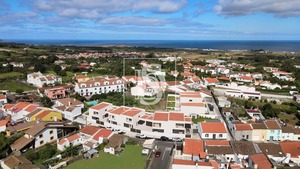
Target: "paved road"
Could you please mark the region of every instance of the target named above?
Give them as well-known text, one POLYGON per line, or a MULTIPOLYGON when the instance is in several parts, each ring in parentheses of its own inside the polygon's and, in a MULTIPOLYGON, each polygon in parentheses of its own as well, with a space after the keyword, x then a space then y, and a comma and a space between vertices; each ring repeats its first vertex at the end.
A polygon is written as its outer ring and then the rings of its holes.
POLYGON ((261 97, 271 98, 276 99, 293 99, 293 96, 284 95, 280 95, 272 94, 261 93, 261 97))
POLYGON ((169 169, 171 168, 172 156, 171 152, 174 145, 174 142, 168 142, 156 141, 156 143, 158 150, 156 150, 161 152, 161 156, 159 158, 155 157, 153 157, 153 160, 151 165, 149 169, 169 169))

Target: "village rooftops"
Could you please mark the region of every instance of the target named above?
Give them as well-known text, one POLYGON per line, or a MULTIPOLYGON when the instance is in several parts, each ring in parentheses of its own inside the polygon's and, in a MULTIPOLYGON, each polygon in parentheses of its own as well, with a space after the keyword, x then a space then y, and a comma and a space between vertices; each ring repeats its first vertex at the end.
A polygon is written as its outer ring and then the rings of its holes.
POLYGON ((100 136, 101 137, 105 139, 109 139, 110 137, 111 135, 112 137, 113 131, 105 129, 102 129, 100 130, 93 136, 93 140, 99 141, 100 136))
POLYGON ((97 133, 100 129, 100 128, 93 126, 87 126, 83 127, 80 131, 80 133, 81 133, 92 136, 97 133))
POLYGON ((75 140, 80 138, 79 134, 76 133, 76 134, 71 135, 65 138, 60 140, 58 144, 62 145, 67 141, 71 142, 75 140))
POLYGON ((38 169, 41 168, 37 166, 33 164, 31 164, 33 163, 24 157, 22 156, 10 156, 4 159, 2 159, 2 160, 5 165, 11 169, 38 169))
POLYGON ((217 83, 218 81, 218 79, 216 78, 205 78, 203 79, 209 83, 207 84, 217 83))
POLYGON ((286 155, 282 152, 284 151, 282 150, 280 145, 275 143, 256 143, 261 151, 261 153, 263 153, 267 155, 270 155, 276 157, 282 157, 286 155))
POLYGON ((151 115, 144 115, 140 118, 145 120, 162 121, 175 121, 186 122, 190 123, 191 122, 191 118, 190 117, 186 117, 185 118, 184 113, 180 112, 161 112, 155 111, 157 112, 153 112, 155 113, 151 115))
POLYGON ((214 167, 212 168, 216 169, 218 168, 218 164, 215 161, 211 160, 208 162, 197 161, 189 160, 178 159, 174 159, 173 162, 174 165, 178 165, 191 166, 199 166, 199 168, 203 167, 207 168, 205 167, 214 167))
POLYGON ((249 113, 260 113, 262 112, 258 109, 246 109, 246 112, 249 113))
POLYGON ((230 141, 230 145, 231 144, 233 149, 236 154, 247 155, 252 155, 256 154, 255 148, 252 142, 248 141, 230 141))
POLYGON ((84 104, 80 101, 74 98, 66 98, 62 99, 58 99, 57 102, 59 102, 65 106, 72 106, 70 105, 75 106, 84 104))
POLYGON ((114 109, 108 110, 109 113, 117 115, 122 115, 126 116, 133 117, 144 111, 143 109, 132 107, 134 108, 122 106, 120 107, 118 107, 114 109))
POLYGON ((225 140, 209 140, 205 141, 205 149, 206 149, 208 154, 234 154, 232 149, 229 143, 229 141, 225 140))
POLYGON ((180 97, 191 97, 196 98, 194 97, 198 98, 196 97, 201 98, 201 96, 200 92, 180 92, 180 97))
POLYGON ((234 127, 235 125, 235 130, 241 131, 242 130, 252 130, 253 129, 251 125, 252 124, 235 124, 234 127))

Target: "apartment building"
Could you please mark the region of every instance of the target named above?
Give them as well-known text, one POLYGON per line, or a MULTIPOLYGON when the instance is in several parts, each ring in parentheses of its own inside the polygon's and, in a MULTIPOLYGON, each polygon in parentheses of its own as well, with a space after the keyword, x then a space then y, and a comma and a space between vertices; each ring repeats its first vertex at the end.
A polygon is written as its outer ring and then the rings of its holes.
POLYGON ((54 85, 56 83, 62 83, 62 78, 56 75, 51 75, 53 74, 48 75, 44 75, 40 72, 37 72, 29 74, 27 76, 27 81, 28 83, 33 85, 37 87, 43 87, 44 84, 49 85, 54 85))

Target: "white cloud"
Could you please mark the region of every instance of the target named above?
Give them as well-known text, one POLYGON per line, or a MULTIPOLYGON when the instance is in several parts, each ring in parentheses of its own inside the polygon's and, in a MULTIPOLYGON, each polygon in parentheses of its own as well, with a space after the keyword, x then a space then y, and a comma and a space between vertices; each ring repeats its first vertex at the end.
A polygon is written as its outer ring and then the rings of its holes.
POLYGON ((153 18, 137 16, 130 16, 126 17, 112 17, 104 19, 99 22, 102 24, 110 24, 117 25, 115 24, 122 25, 127 25, 144 26, 160 26, 166 24, 168 21, 164 19, 157 18, 153 18))
POLYGON ((87 0, 40 0, 35 2, 35 6, 37 10, 44 11, 53 12, 60 16, 69 17, 92 19, 98 18, 104 15, 109 14, 121 12, 132 12, 147 11, 157 13, 171 13, 179 11, 187 5, 187 0, 137 0, 87 0))
POLYGON ((219 0, 218 5, 214 7, 218 14, 227 15, 231 16, 244 15, 261 12, 269 13, 273 14, 277 17, 285 17, 296 16, 300 16, 300 1, 298 0, 219 0))

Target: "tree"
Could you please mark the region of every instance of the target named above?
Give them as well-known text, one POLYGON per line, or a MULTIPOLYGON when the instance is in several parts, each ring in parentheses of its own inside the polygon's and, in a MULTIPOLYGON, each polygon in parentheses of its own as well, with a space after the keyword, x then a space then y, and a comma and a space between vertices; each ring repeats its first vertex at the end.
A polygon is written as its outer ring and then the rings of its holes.
POLYGON ((17 94, 21 94, 25 91, 22 89, 16 89, 16 91, 15 91, 17 94))
POLYGON ((43 96, 45 97, 41 97, 40 100, 40 101, 44 107, 51 107, 52 105, 51 99, 49 97, 43 96))
POLYGON ((44 73, 46 71, 46 67, 40 63, 36 63, 34 66, 34 71, 38 72, 38 71, 42 73, 44 73))

